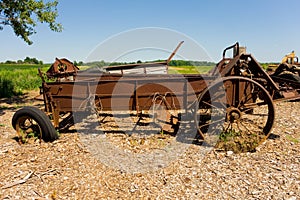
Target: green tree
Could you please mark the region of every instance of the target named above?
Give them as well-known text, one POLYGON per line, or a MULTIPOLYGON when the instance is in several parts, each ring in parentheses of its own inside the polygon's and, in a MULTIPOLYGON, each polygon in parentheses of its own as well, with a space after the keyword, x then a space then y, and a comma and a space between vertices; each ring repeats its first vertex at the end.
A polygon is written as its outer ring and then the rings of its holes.
POLYGON ((7 64, 15 64, 17 62, 9 60, 8 60, 4 63, 7 64))
POLYGON ((34 64, 39 64, 39 61, 35 58, 31 58, 31 63, 34 64))
POLYGON ((32 44, 32 42, 28 37, 37 32, 34 29, 38 22, 48 24, 50 29, 53 31, 59 32, 62 31, 62 24, 55 22, 58 15, 57 10, 57 4, 58 4, 57 0, 44 2, 43 0, 0 0, 0 29, 7 25, 13 28, 14 32, 17 36, 22 38, 28 45, 32 44))
POLYGON ((41 61, 40 61, 35 58, 26 57, 23 62, 23 63, 32 64, 40 64, 43 62, 41 61))
POLYGON ((24 59, 24 63, 30 64, 31 62, 31 58, 27 57, 24 59))

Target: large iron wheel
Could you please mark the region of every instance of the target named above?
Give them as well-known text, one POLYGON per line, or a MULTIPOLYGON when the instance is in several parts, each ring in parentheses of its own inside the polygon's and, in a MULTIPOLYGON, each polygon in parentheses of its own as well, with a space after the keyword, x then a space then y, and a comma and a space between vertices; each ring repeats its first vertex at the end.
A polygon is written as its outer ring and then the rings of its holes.
POLYGON ((213 84, 202 92, 198 99, 195 111, 195 121, 197 129, 203 140, 214 138, 208 142, 213 143, 214 141, 218 148, 229 150, 246 151, 251 151, 268 137, 273 126, 275 113, 273 102, 271 97, 265 88, 258 83, 248 78, 234 76, 223 78, 213 84))
POLYGON ((17 132, 19 139, 23 140, 23 142, 26 138, 31 136, 40 138, 44 140, 46 142, 53 141, 58 138, 58 135, 53 125, 47 115, 36 107, 26 106, 19 110, 15 113, 12 119, 12 125, 13 127, 17 132))

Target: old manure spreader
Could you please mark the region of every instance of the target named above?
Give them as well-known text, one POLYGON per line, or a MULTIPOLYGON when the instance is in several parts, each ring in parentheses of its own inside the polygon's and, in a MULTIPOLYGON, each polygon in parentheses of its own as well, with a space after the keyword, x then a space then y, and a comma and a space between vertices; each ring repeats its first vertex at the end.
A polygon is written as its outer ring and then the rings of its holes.
MULTIPOLYGON (((212 135, 217 135, 219 139, 226 141, 234 141, 242 145, 254 144, 258 145, 268 137, 273 126, 275 115, 274 101, 300 98, 300 82, 286 79, 281 75, 273 76, 268 74, 254 58, 251 54, 247 54, 244 47, 240 47, 237 43, 225 49, 221 61, 207 74, 168 74, 168 64, 182 43, 182 41, 167 60, 162 62, 147 63, 105 67, 105 71, 100 72, 97 68, 81 71, 69 61, 58 58, 45 75, 39 71, 42 82, 41 91, 45 107, 43 111, 35 107, 23 107, 13 115, 12 124, 21 139, 34 131, 45 141, 52 141, 58 138, 57 132, 73 125, 75 114, 80 114, 95 113, 99 116, 104 113, 129 111, 140 119, 148 115, 154 122, 163 121, 162 129, 166 126, 174 132, 179 131, 180 124, 188 120, 191 124, 190 129, 195 132, 200 139, 205 140, 212 135), (165 112, 164 119, 161 119, 161 109, 165 112), (233 56, 226 56, 232 50, 233 56)), ((139 126, 139 119, 135 126, 139 126)), ((294 73, 283 71, 282 73, 294 73)))

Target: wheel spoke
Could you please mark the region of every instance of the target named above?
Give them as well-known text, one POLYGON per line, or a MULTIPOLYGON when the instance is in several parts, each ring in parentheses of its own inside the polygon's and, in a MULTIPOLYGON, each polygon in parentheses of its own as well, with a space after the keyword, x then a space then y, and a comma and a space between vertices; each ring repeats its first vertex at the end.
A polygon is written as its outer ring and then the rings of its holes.
POLYGON ((220 120, 216 120, 209 123, 204 124, 199 126, 199 128, 204 128, 202 127, 210 126, 214 124, 216 124, 220 122, 224 121, 224 119, 218 119, 220 120))
MULTIPOLYGON (((263 127, 260 123, 256 122, 258 120, 243 119, 241 119, 240 122, 242 124, 246 127, 250 127, 248 126, 252 127, 257 128, 262 130, 263 128, 263 127), (248 125, 244 125, 244 123, 246 124, 248 125)), ((247 129, 251 132, 248 128, 247 129)))
MULTIPOLYGON (((244 127, 247 131, 247 132, 251 132, 251 130, 245 125, 244 124, 241 120, 237 123, 244 127)), ((241 131, 242 131, 242 130, 241 129, 241 131)))
POLYGON ((253 116, 257 116, 268 117, 268 114, 262 114, 258 113, 255 113, 251 114, 247 114, 253 116))
POLYGON ((253 109, 257 107, 264 106, 262 105, 267 105, 268 103, 269 102, 262 101, 260 102, 251 103, 245 104, 243 106, 244 108, 248 108, 253 109))
MULTIPOLYGON (((225 92, 223 92, 225 91, 224 88, 223 89, 224 91, 219 92, 221 94, 219 94, 216 92, 210 99, 211 102, 217 102, 221 103, 223 102, 219 100, 221 100, 226 96, 227 99, 227 96, 225 92), (218 100, 220 101, 217 101, 218 100)), ((226 108, 225 106, 224 108, 226 108)))
MULTIPOLYGON (((206 105, 211 106, 211 107, 216 109, 217 110, 222 110, 222 108, 218 107, 215 105, 205 101, 201 102, 206 105)), ((224 104, 220 104, 223 105, 224 107, 224 104)), ((224 108, 226 108, 225 106, 224 108)), ((225 113, 224 111, 223 113, 225 113)))

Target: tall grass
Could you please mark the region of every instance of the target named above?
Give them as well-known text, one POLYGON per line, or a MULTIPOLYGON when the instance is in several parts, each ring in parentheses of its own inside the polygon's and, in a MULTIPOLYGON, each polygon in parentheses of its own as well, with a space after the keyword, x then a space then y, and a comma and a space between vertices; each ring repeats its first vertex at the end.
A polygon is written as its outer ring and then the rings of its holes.
POLYGON ((41 65, 18 64, 0 64, 0 98, 5 97, 10 97, 14 95, 18 95, 23 93, 24 91, 38 89, 41 84, 41 79, 38 75, 38 68, 42 68, 40 69, 45 72, 50 66, 49 64, 41 65))

